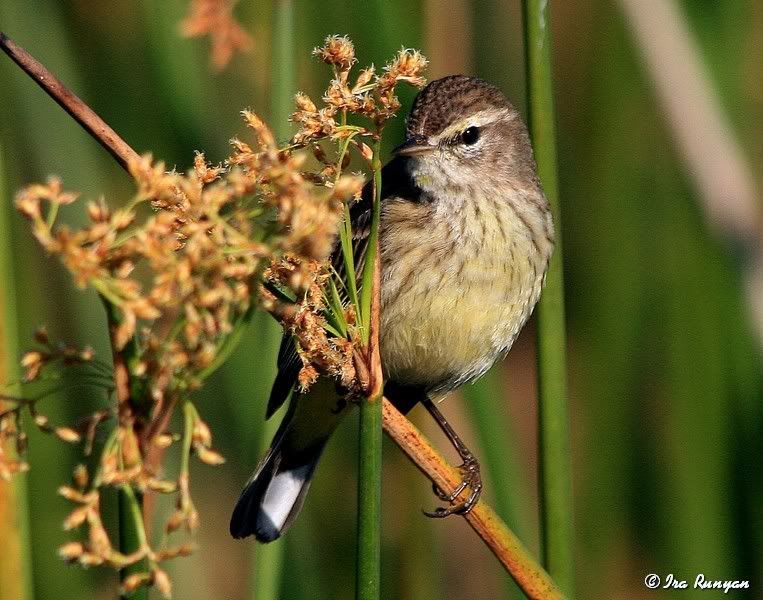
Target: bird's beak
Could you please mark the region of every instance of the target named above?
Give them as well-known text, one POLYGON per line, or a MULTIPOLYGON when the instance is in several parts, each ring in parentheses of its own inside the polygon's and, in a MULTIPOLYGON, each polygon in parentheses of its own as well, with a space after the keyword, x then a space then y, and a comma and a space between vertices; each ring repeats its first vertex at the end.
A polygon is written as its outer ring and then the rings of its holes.
POLYGON ((393 154, 397 156, 416 156, 429 153, 435 150, 436 146, 428 145, 425 140, 415 138, 407 140, 402 144, 393 150, 393 154))

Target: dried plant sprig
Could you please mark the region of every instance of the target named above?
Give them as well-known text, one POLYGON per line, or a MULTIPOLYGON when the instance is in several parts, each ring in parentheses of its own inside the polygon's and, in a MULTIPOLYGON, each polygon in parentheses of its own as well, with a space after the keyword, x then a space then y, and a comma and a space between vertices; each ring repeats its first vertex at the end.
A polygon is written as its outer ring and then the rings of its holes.
POLYGON ((188 14, 181 23, 180 27, 182 35, 189 38, 206 36, 210 36, 211 46, 210 62, 218 70, 223 69, 230 61, 235 53, 249 51, 253 46, 253 41, 251 37, 233 16, 233 9, 238 0, 191 0, 188 14))
MULTIPOLYGON (((382 75, 378 77, 373 66, 361 70, 355 81, 351 84, 351 70, 357 61, 353 44, 346 36, 333 35, 326 38, 324 45, 313 50, 313 54, 332 67, 334 75, 322 97, 323 106, 319 108, 309 96, 300 92, 295 97, 296 109, 291 118, 300 128, 282 153, 290 153, 296 148, 309 147, 319 166, 304 175, 308 180, 333 191, 334 199, 360 199, 364 176, 344 173, 350 162, 350 148, 371 169, 380 169, 380 138, 385 124, 400 106, 396 93, 397 83, 404 82, 421 87, 426 82, 420 74, 428 62, 420 53, 404 49, 386 66, 382 75), (348 118, 354 116, 371 125, 349 124, 348 118)), ((295 337, 303 365, 298 381, 303 392, 321 375, 330 377, 350 392, 359 392, 358 371, 368 373, 367 365, 359 365, 358 349, 367 342, 370 305, 362 308, 352 249, 352 236, 348 201, 338 205, 341 219, 339 231, 344 277, 340 277, 327 266, 286 257, 268 271, 269 280, 274 286, 292 289, 299 300, 296 304, 268 291, 266 306, 295 337), (300 280, 302 287, 293 283, 300 280)))
POLYGON ((323 46, 315 49, 313 53, 333 68, 334 76, 322 97, 324 106, 319 108, 309 96, 299 92, 295 98, 296 108, 291 120, 301 126, 291 142, 295 145, 301 146, 327 139, 336 141, 360 135, 375 139, 387 121, 394 116, 400 105, 395 88, 401 81, 417 87, 423 87, 425 80, 421 75, 428 62, 417 50, 401 49, 393 60, 385 66, 382 75, 377 76, 373 65, 361 70, 354 84, 350 84, 351 70, 356 61, 354 47, 348 38, 333 35, 326 38, 323 46), (347 115, 355 115, 370 120, 374 127, 370 128, 347 124, 347 115))
MULTIPOLYGON (((65 521, 67 530, 84 530, 84 539, 63 545, 61 556, 84 565, 141 566, 121 582, 125 590, 152 584, 168 595, 171 587, 159 561, 191 552, 188 540, 170 546, 166 537, 182 529, 192 534, 199 518, 190 494, 189 463, 191 454, 212 465, 224 460, 211 446, 211 435, 188 396, 216 366, 257 302, 275 315, 296 338, 303 365, 298 381, 304 390, 320 375, 331 377, 350 392, 363 393, 370 381, 364 350, 369 326, 360 324, 360 303, 351 256, 345 257, 350 281, 344 283, 327 263, 339 230, 343 248, 350 248, 349 203, 360 197, 365 177, 347 172, 352 152, 375 172, 380 168, 379 142, 383 126, 399 107, 394 88, 400 81, 422 86, 420 71, 427 62, 417 53, 402 50, 379 77, 371 66, 350 83, 351 70, 356 61, 350 40, 333 36, 315 53, 332 66, 335 75, 324 94, 321 109, 306 95, 297 95, 294 119, 302 128, 289 145, 279 149, 270 130, 252 111, 242 112, 247 125, 255 134, 255 143, 234 139, 232 155, 221 165, 210 165, 200 153, 187 173, 171 171, 150 156, 129 155, 125 162, 138 187, 135 197, 115 211, 102 199, 86 204, 89 225, 76 231, 58 224, 59 209, 78 200, 56 180, 26 188, 17 195, 17 208, 30 220, 35 237, 49 253, 59 256, 79 286, 95 288, 104 300, 110 325, 114 374, 108 385, 117 398, 115 412, 102 411, 85 419, 79 428, 50 426, 31 404, 26 405, 38 425, 73 443, 81 443, 86 455, 93 451, 96 429, 108 432, 92 472, 80 465, 73 476, 74 485, 62 487, 62 494, 76 505, 65 521), (100 493, 110 485, 131 499, 131 527, 140 543, 130 552, 114 549, 100 518, 100 493), (176 508, 164 526, 165 539, 155 548, 146 537, 136 493, 174 494, 176 508), (160 478, 162 450, 179 438, 181 442, 180 473, 174 481, 160 478), (169 432, 170 414, 181 404, 185 415, 182 434, 169 432), (309 145, 318 165, 308 165, 306 153, 296 151, 309 145), (365 120, 369 126, 347 123, 353 115, 365 120), (148 204, 154 212, 139 209, 148 204)), ((24 359, 30 380, 55 363, 47 351, 33 350, 24 359)))
POLYGON ((109 416, 108 411, 98 411, 74 424, 55 425, 40 409, 39 403, 57 391, 73 385, 84 386, 101 389, 108 394, 114 390, 110 367, 95 358, 92 348, 86 347, 82 349, 69 345, 51 343, 47 331, 42 327, 35 334, 36 348, 22 355, 21 364, 25 371, 23 381, 12 384, 17 386, 23 383, 26 391, 35 391, 22 395, 0 394, 0 479, 8 479, 16 473, 28 471, 29 465, 26 459, 28 440, 23 427, 24 415, 28 415, 32 424, 42 432, 53 435, 63 442, 74 444, 84 443, 83 454, 90 455, 97 425, 109 416), (76 369, 76 375, 64 380, 59 371, 64 367, 70 370, 76 369), (52 375, 43 372, 52 369, 56 369, 52 375))
MULTIPOLYGON (((31 222, 33 234, 48 253, 58 256, 79 286, 95 288, 104 300, 110 325, 114 368, 94 360, 92 351, 52 345, 44 331, 36 336, 39 347, 26 353, 22 360, 28 382, 46 381, 51 368, 91 362, 98 367, 91 378, 116 396, 116 410, 89 415, 78 427, 52 426, 32 402, 19 401, 0 418, 0 434, 22 446, 27 442, 20 425, 22 409, 27 407, 35 425, 67 442, 82 444, 84 454, 92 453, 97 429, 106 429, 107 437, 92 472, 79 465, 73 486, 61 487, 61 494, 76 505, 64 523, 65 530, 83 531, 84 539, 66 543, 59 551, 66 560, 84 565, 104 565, 119 569, 145 564, 147 570, 127 576, 121 584, 125 590, 152 584, 168 595, 171 586, 159 562, 189 553, 192 546, 188 540, 170 544, 167 537, 182 528, 190 535, 198 528, 199 518, 189 490, 190 455, 214 466, 225 461, 212 446, 210 430, 187 396, 217 366, 227 344, 245 323, 255 304, 268 298, 260 289, 264 274, 294 295, 308 292, 309 307, 317 311, 322 299, 318 276, 333 246, 347 197, 359 194, 362 180, 353 175, 338 176, 332 185, 317 185, 304 171, 304 157, 277 147, 272 133, 254 113, 244 110, 243 117, 257 139, 251 144, 236 139, 231 156, 221 165, 210 165, 199 152, 187 174, 169 170, 149 155, 127 160, 127 166, 137 185, 136 195, 121 208, 113 211, 103 199, 87 203, 88 225, 76 231, 59 224, 60 207, 77 202, 77 195, 65 191, 57 178, 21 189, 16 198, 17 209, 31 222), (156 547, 149 543, 140 518, 129 519, 141 543, 138 551, 126 553, 113 545, 100 517, 100 497, 105 487, 114 487, 129 497, 152 492, 175 496, 175 510, 164 525, 165 539, 156 547), (182 440, 180 475, 173 481, 160 477, 162 451, 176 439, 182 440), (181 435, 167 431, 173 409, 182 402, 185 418, 181 435), (294 267, 287 278, 274 275, 281 255, 287 256, 294 267)), ((313 361, 349 386, 354 377, 350 340, 329 340, 324 330, 308 344, 320 324, 305 310, 286 325, 302 336, 306 364, 313 361)), ((25 460, 0 454, 0 475, 7 476, 27 468, 25 460)))

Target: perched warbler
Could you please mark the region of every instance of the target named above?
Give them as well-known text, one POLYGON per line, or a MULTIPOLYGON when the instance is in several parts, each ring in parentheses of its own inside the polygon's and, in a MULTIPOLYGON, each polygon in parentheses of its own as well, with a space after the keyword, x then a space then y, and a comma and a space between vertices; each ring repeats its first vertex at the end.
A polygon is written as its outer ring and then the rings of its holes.
MULTIPOLYGON (((448 392, 479 377, 508 352, 539 298, 554 245, 553 219, 538 178, 527 130, 515 108, 496 87, 479 79, 457 75, 432 81, 416 98, 407 121, 406 138, 382 172, 382 201, 380 231, 381 281, 380 349, 385 382, 385 395, 404 413, 420 401, 436 420, 463 458, 461 485, 451 494, 438 493, 452 504, 429 514, 436 516, 467 512, 479 498, 481 483, 478 463, 433 403, 448 392), (465 502, 452 503, 467 487, 470 491, 465 502)), ((263 543, 277 539, 297 517, 325 443, 348 408, 334 390, 319 385, 306 394, 295 394, 269 450, 238 499, 229 528, 237 539, 253 534, 263 543)), ((291 393, 301 364, 292 340, 285 336, 278 359, 279 370, 266 412, 269 418, 291 393)), ((371 193, 352 207, 351 215, 356 257, 363 258, 371 220, 371 193)))

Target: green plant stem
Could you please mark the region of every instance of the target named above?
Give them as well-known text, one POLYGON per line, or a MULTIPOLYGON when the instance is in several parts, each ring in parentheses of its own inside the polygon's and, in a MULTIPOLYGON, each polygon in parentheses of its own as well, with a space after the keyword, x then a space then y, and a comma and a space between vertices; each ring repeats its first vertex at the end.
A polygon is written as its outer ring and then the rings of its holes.
POLYGON ((380 358, 378 353, 379 295, 378 235, 380 218, 381 186, 380 139, 374 145, 373 173, 374 177, 374 194, 372 220, 366 261, 363 272, 363 287, 361 291, 361 307, 365 326, 363 331, 364 347, 368 353, 371 378, 371 393, 360 402, 357 552, 356 595, 357 600, 374 600, 380 598, 381 528, 381 478, 382 456, 382 390, 380 358))
MULTIPOLYGON (((145 533, 142 522, 143 516, 143 494, 138 494, 128 485, 123 485, 118 492, 119 550, 121 554, 128 555, 146 547, 145 533)), ((127 365, 137 354, 136 339, 132 338, 122 351, 116 351, 114 341, 114 333, 121 320, 119 311, 102 294, 101 298, 106 314, 112 348, 115 372, 124 369, 127 372, 123 375, 127 380, 124 384, 115 386, 119 406, 130 405, 129 410, 133 410, 136 398, 132 397, 131 382, 127 365)), ((132 574, 146 572, 146 561, 142 560, 119 570, 120 584, 132 574)), ((120 597, 126 600, 148 600, 148 589, 142 586, 133 591, 121 594, 120 597)), ((119 380, 120 376, 115 373, 115 379, 119 380)))
MULTIPOLYGON (((141 528, 137 525, 135 511, 137 510, 142 519, 142 497, 134 492, 128 485, 121 487, 118 492, 119 538, 119 552, 128 555, 137 551, 142 548, 145 542, 141 528)), ((127 577, 134 573, 140 573, 146 570, 145 560, 142 560, 119 570, 120 582, 124 582, 127 577)), ((133 591, 119 595, 124 600, 148 600, 148 587, 142 586, 133 591)))
MULTIPOLYGON (((3 558, 0 562, 0 600, 30 600, 34 597, 32 577, 32 555, 29 536, 29 523, 26 473, 17 473, 10 482, 0 481, 0 538, 3 542, 3 558)), ((18 335, 17 330, 16 299, 11 254, 10 223, 8 217, 10 203, 5 196, 5 188, 3 155, 0 150, 0 283, 0 358, 0 391, 12 380, 17 378, 18 335)), ((0 400, 0 411, 4 402, 0 400)))
POLYGON ((566 386, 565 327, 562 268, 561 228, 557 176, 555 125, 551 62, 550 17, 547 0, 523 0, 529 124, 540 178, 554 215, 556 234, 556 247, 549 269, 545 288, 537 308, 538 322, 539 454, 541 542, 543 562, 562 590, 569 596, 573 595, 574 575, 569 426, 566 386))
POLYGON ((362 400, 360 407, 359 479, 358 488, 358 508, 356 598, 360 600, 375 600, 380 598, 381 521, 382 412, 381 396, 362 400))
POLYGON ((369 235, 367 252, 363 267, 361 296, 360 300, 361 306, 361 323, 363 324, 362 337, 364 345, 368 345, 371 333, 370 320, 373 291, 373 280, 374 266, 378 249, 378 235, 381 205, 381 164, 380 160, 381 140, 380 135, 373 147, 374 156, 372 165, 374 186, 374 198, 371 229, 369 235))
MULTIPOLYGON (((270 116, 276 137, 284 143, 291 135, 289 119, 293 104, 293 97, 296 90, 296 62, 294 54, 295 43, 293 0, 277 0, 273 5, 273 15, 271 67, 270 83, 271 97, 270 116)), ((250 597, 256 600, 276 600, 281 597, 282 573, 286 544, 286 540, 280 540, 268 545, 257 544, 252 547, 253 574, 250 578, 250 597)), ((269 327, 270 322, 256 333, 264 338, 263 345, 268 348, 277 348, 281 332, 279 327, 269 327)), ((259 446, 261 451, 265 451, 277 427, 277 419, 272 419, 263 425, 259 446)))

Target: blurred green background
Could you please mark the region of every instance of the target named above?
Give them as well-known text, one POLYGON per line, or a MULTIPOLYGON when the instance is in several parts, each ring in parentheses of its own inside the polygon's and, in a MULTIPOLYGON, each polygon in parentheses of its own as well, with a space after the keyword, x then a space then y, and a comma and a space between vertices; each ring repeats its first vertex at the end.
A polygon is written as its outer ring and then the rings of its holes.
MULTIPOLYGON (((700 572, 710 579, 749 579, 753 590, 726 596, 763 598, 763 378, 761 374, 761 329, 755 326, 754 305, 763 287, 755 278, 755 252, 722 217, 738 200, 731 191, 760 187, 763 150, 763 5, 759 0, 617 2, 570 0, 552 3, 570 370, 578 598, 705 598, 722 592, 649 590, 642 583, 648 572, 691 580, 700 572), (686 85, 683 58, 650 46, 678 32, 689 32, 695 59, 708 76, 698 91, 686 85), (646 36, 637 34, 638 12, 654 14, 656 5, 676 5, 679 30, 663 19, 646 36), (732 175, 729 194, 714 213, 706 208, 715 169, 732 175), (712 135, 725 136, 739 153, 713 152, 704 163, 691 163, 697 152, 715 148, 712 135), (700 109, 709 102, 724 128, 714 131, 700 109), (665 111, 665 98, 679 99, 679 110, 665 111)), ((227 156, 229 137, 246 134, 238 113, 245 106, 279 121, 278 132, 286 139, 284 95, 301 90, 317 97, 330 75, 309 53, 330 33, 350 34, 361 64, 383 64, 402 46, 419 48, 431 59, 430 78, 457 72, 476 74, 498 84, 521 109, 525 105, 521 8, 518 0, 377 0, 365 2, 240 0, 234 14, 254 39, 253 51, 236 57, 222 73, 210 69, 208 40, 181 38, 178 27, 188 8, 186 0, 0 0, 0 28, 55 72, 139 152, 149 151, 182 170, 191 164, 194 149, 216 162, 227 156)), ((261 316, 231 360, 198 396, 198 406, 228 461, 223 467, 192 466, 192 491, 202 516, 198 553, 170 564, 177 599, 352 598, 354 588, 356 426, 349 418, 326 452, 302 516, 286 537, 267 549, 227 536, 228 513, 273 430, 262 422, 279 331, 261 316)), ((95 293, 78 291, 58 263, 45 258, 10 202, 17 187, 57 173, 71 190, 118 205, 134 192, 129 178, 111 158, 4 56, 0 62, 0 285, 6 311, 0 360, 12 364, 39 324, 47 324, 53 336, 108 354, 104 315, 95 293)), ((460 519, 428 520, 420 512, 435 502, 426 481, 390 446, 384 450, 383 597, 411 599, 521 598, 494 559, 460 519)), ((529 325, 503 366, 443 405, 485 464, 486 495, 529 547, 538 552, 537 516, 534 333, 529 325)), ((66 567, 55 551, 67 538, 60 525, 70 506, 54 492, 69 477, 76 455, 60 442, 30 430, 32 468, 27 478, 34 598, 112 598, 116 573, 66 567)), ((56 420, 74 419, 104 402, 101 396, 77 390, 47 399, 43 409, 56 420)), ((81 202, 64 213, 72 224, 85 221, 81 202)), ((411 416, 444 448, 445 444, 418 411, 411 416)), ((401 118, 385 140, 390 146, 401 141, 401 118)), ((0 599, 14 598, 12 581, 0 581, 0 599)), ((752 193, 753 215, 759 220, 763 205, 752 193)), ((0 515, 10 488, 0 481, 0 515)))

